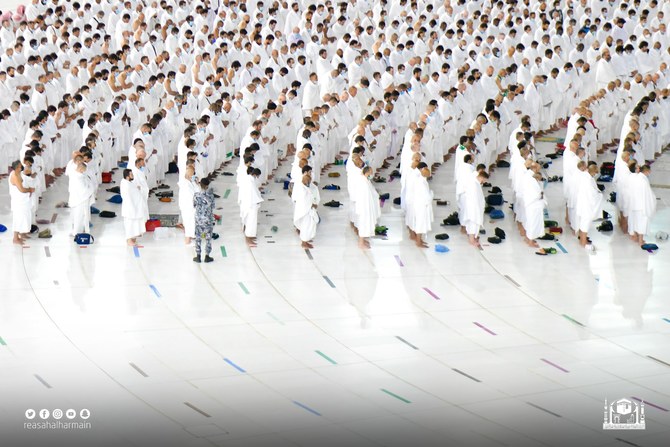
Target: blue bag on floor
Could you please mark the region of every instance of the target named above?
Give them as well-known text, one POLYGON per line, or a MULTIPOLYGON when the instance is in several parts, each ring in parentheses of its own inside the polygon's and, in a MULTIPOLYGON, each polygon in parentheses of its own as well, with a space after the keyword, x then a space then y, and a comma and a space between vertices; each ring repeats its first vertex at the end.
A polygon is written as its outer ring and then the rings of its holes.
POLYGON ((490 218, 493 219, 502 219, 504 218, 504 214, 502 210, 495 209, 490 212, 490 218))
POLYGON ((435 247, 435 251, 439 253, 444 253, 449 252, 449 250, 447 246, 440 244, 436 244, 435 247))
POLYGON ((655 244, 651 243, 647 243, 640 246, 644 250, 650 251, 658 250, 659 247, 655 244))
POLYGON ((100 210, 93 206, 90 207, 90 212, 92 215, 96 214, 100 214, 100 210))
POLYGON ((7 227, 1 224, 0 225, 0 233, 6 232, 7 231, 7 227))
POLYGON ((87 233, 77 233, 74 238, 74 242, 78 244, 79 245, 89 245, 93 243, 94 239, 92 235, 87 233))
POLYGON ((117 204, 121 204, 122 202, 122 196, 118 194, 117 194, 107 199, 108 202, 117 204))

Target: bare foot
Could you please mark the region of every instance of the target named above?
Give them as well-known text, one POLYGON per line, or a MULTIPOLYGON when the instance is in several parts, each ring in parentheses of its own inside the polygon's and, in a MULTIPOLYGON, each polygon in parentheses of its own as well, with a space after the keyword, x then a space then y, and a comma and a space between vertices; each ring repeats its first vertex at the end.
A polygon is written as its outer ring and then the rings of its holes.
POLYGON ((302 242, 301 247, 305 249, 310 249, 314 248, 313 245, 308 242, 302 242))
POLYGON ((185 240, 185 244, 188 245, 192 242, 193 238, 190 237, 186 237, 185 240))

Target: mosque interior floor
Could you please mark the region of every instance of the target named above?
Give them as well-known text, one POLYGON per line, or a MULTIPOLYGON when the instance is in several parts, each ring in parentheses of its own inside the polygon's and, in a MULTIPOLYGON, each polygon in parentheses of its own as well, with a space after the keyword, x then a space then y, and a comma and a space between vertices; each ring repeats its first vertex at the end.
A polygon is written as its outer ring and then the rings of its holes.
MULTIPOLYGON (((569 233, 541 245, 558 248, 558 254, 540 257, 522 242, 507 203, 503 221, 485 221, 482 252, 471 247, 455 227, 438 226, 454 209, 453 158, 439 169, 431 182, 436 197, 451 201, 447 207, 436 207, 429 249, 418 249, 408 240, 399 208, 386 200, 380 224, 389 227, 387 239, 373 239, 371 250, 361 251, 347 220, 346 180, 343 165, 332 168, 343 176, 321 180, 341 185, 341 191, 322 191, 322 204, 334 198, 346 204, 339 208, 318 208, 322 219, 312 251, 301 249, 291 221, 292 206, 280 183, 269 184, 259 219, 258 248, 246 247, 238 219, 235 177, 219 176, 214 183, 223 220, 216 228, 212 264, 192 263, 193 247, 186 247, 178 230, 170 228, 167 240, 146 233, 136 251, 125 245, 120 206, 104 202, 110 194, 101 189, 96 207, 117 212, 117 219, 93 218, 95 244, 81 249, 69 238, 69 210, 54 205, 67 199, 67 182, 61 178, 46 193, 37 218, 51 220, 51 240, 31 239, 28 248, 13 247, 9 231, 0 237, 0 423, 4 437, 21 445, 39 445, 46 440, 94 445, 233 446, 452 446, 606 446, 613 445, 666 446, 670 428, 670 278, 670 251, 662 241, 656 254, 644 252, 619 231, 590 234, 598 252, 590 256, 569 233), (90 428, 81 432, 24 430, 27 409, 90 409, 90 428), (645 402, 646 430, 603 431, 604 404, 622 398, 645 402), (449 234, 448 253, 435 253, 435 233, 449 234), (508 238, 499 245, 486 244, 496 225, 505 230, 508 238)), ((668 158, 666 154, 652 168, 659 208, 648 237, 670 228, 668 158)), ((561 183, 547 184, 548 217, 564 226, 561 183)), ((0 223, 11 226, 6 179, 0 191, 0 223)), ((507 169, 497 169, 490 181, 511 198, 507 169)), ((177 203, 162 203, 150 197, 151 213, 178 213, 177 203)), ((399 196, 399 181, 377 184, 379 192, 399 196)), ((561 158, 548 168, 549 175, 561 175, 561 158)), ((554 143, 540 143, 540 153, 548 153, 554 143)), ((167 176, 170 186, 177 182, 174 173, 167 176)), ((614 215, 614 206, 607 202, 604 208, 614 215)), ((238 159, 225 169, 234 173, 238 159)), ((599 161, 612 161, 609 152, 599 161)))

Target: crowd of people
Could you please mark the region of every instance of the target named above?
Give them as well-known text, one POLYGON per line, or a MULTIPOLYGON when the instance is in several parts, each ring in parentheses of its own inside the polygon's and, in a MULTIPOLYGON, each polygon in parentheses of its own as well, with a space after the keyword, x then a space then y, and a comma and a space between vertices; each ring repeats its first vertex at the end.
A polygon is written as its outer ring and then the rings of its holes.
POLYGON ((179 206, 187 244, 195 239, 197 263, 201 261, 201 242, 205 239, 205 262, 210 262, 214 193, 209 183, 230 163, 239 163, 236 171, 241 222, 247 243, 254 247, 263 190, 284 163, 290 164, 290 192, 294 207, 293 220, 303 248, 311 248, 318 228, 321 180, 336 163, 346 162, 349 217, 362 249, 369 247, 381 213, 375 183, 384 181, 383 171, 400 163, 401 203, 410 238, 422 248, 433 225, 433 199, 429 179, 453 155, 459 221, 471 244, 478 247, 485 206, 482 186, 508 157, 515 215, 522 238, 544 255, 536 240, 544 237, 546 154, 537 153, 535 139, 567 126, 562 176, 567 222, 585 248, 594 250, 587 235, 604 201, 594 178, 601 173, 595 158, 616 148, 615 177, 621 228, 642 245, 656 202, 648 182, 649 166, 670 141, 668 97, 670 42, 665 23, 670 3, 653 0, 614 1, 592 0, 517 1, 463 0, 300 1, 224 0, 125 0, 32 0, 31 5, 0 17, 0 166, 8 171, 15 243, 22 244, 30 234, 43 192, 64 174, 68 179, 73 235, 89 232, 90 211, 105 176, 122 164, 121 193, 127 243, 135 245, 149 216, 148 196, 164 188, 166 172, 178 172, 179 206))

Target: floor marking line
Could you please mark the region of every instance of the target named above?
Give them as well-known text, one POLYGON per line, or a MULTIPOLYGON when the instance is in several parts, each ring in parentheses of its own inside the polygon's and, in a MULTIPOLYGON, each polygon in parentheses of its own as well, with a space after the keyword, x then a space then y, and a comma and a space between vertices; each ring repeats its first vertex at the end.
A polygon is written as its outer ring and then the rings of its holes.
POLYGON ((647 356, 648 358, 654 361, 664 365, 670 367, 670 363, 668 363, 652 356, 648 355, 647 356))
POLYGON ((559 418, 562 418, 562 416, 558 414, 530 402, 525 402, 529 405, 535 408, 552 415, 559 418))
POLYGON ((211 416, 202 410, 196 407, 192 404, 188 402, 184 402, 185 405, 190 408, 208 418, 212 417, 211 416))
POLYGON ((4 346, 8 345, 7 344, 1 336, 0 338, 0 345, 4 346))
POLYGON ((224 357, 223 360, 231 366, 237 370, 242 373, 246 373, 246 370, 245 370, 241 367, 233 362, 229 359, 224 357))
POLYGON ((305 252, 307 256, 310 260, 313 260, 313 257, 309 249, 305 249, 305 252))
POLYGON ((572 322, 582 327, 586 327, 584 324, 567 315, 568 314, 562 314, 563 317, 572 322))
POLYGON ((226 247, 222 245, 220 248, 221 250, 222 257, 227 257, 227 253, 225 248, 226 247))
POLYGON ((329 277, 324 275, 323 277, 328 284, 333 288, 336 288, 335 284, 328 278, 329 277))
POLYGON ((490 334, 494 336, 498 335, 497 334, 480 323, 476 322, 474 322, 472 323, 490 334))
POLYGON ((50 248, 47 246, 45 246, 44 249, 46 257, 51 257, 50 248))
POLYGON ((268 316, 269 316, 281 325, 285 325, 286 324, 282 321, 280 319, 270 312, 266 312, 268 316))
POLYGON ((238 284, 242 290, 243 290, 246 295, 249 295, 250 293, 246 286, 242 283, 244 282, 238 282, 238 284))
POLYGON ((505 279, 506 278, 516 286, 519 288, 521 288, 521 285, 518 283, 508 275, 504 275, 505 279))
POLYGON ((331 358, 320 351, 316 349, 315 353, 322 357, 331 363, 335 365, 338 363, 331 358))
POLYGON ((55 212, 52 216, 50 221, 52 224, 55 223, 58 216, 57 212, 56 214, 55 212))
POLYGON ((481 383, 482 381, 458 369, 454 368, 452 368, 453 371, 470 379, 476 382, 481 383))
POLYGON ((419 350, 419 348, 406 340, 403 338, 399 336, 396 336, 397 339, 402 342, 406 344, 412 348, 416 350, 419 350))
POLYGON ((632 396, 631 398, 636 401, 644 403, 644 404, 652 407, 659 410, 664 412, 668 412, 669 410, 665 408, 659 406, 648 401, 641 399, 637 397, 632 396))
POLYGON ((615 438, 615 440, 619 441, 626 444, 636 447, 641 447, 640 445, 626 440, 621 438, 615 438))
POLYGON ((400 257, 398 256, 400 255, 396 255, 394 256, 396 261, 400 267, 404 267, 404 265, 400 257))
POLYGON ((292 401, 294 404, 313 414, 317 416, 322 416, 320 413, 305 405, 297 401, 292 401))
POLYGON ((52 386, 43 379, 43 378, 36 374, 34 374, 34 377, 46 387, 46 388, 51 389, 52 389, 52 386))
POLYGON ((566 373, 569 373, 569 370, 566 369, 546 359, 542 358, 540 360, 566 373))
POLYGON ((556 246, 565 254, 569 253, 568 252, 560 242, 556 242, 556 246))
POLYGON ((432 297, 436 300, 440 300, 442 299, 438 296, 428 288, 426 287, 421 288, 432 297))
POLYGON ((382 388, 381 391, 403 402, 408 404, 412 402, 411 401, 400 396, 388 390, 382 388))
POLYGON ((231 190, 229 189, 227 189, 224 194, 223 198, 226 199, 228 198, 231 192, 231 190))
POLYGON ((139 250, 137 246, 134 246, 133 248, 134 256, 137 258, 141 257, 140 256, 139 250))
POLYGON ((151 284, 149 286, 157 297, 157 298, 161 298, 162 297, 155 285, 151 284))
POLYGON ((133 363, 132 362, 128 364, 145 378, 148 377, 149 377, 143 370, 133 363))

